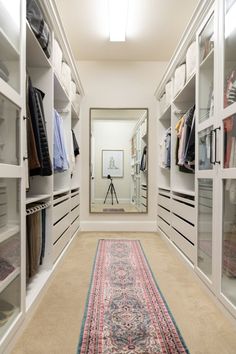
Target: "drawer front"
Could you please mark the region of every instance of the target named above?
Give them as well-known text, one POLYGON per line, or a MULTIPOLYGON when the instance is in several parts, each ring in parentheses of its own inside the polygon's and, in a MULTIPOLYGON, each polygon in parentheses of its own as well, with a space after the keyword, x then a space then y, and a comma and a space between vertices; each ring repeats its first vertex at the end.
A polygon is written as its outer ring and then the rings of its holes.
POLYGON ((53 246, 53 262, 55 262, 65 247, 69 241, 71 237, 71 232, 70 227, 53 246))
POLYGON ((62 219, 54 226, 53 227, 53 242, 54 244, 57 240, 68 227, 70 226, 71 222, 71 215, 69 214, 62 219))
POLYGON ((74 236, 75 233, 78 229, 80 225, 80 221, 79 216, 71 225, 70 229, 71 231, 71 237, 74 236))
POLYGON ((70 211, 70 201, 69 199, 53 207, 53 224, 57 222, 60 219, 66 214, 70 211))
POLYGON ((7 197, 6 193, 0 193, 0 204, 6 204, 7 202, 7 197))
POLYGON ((7 222, 7 215, 3 215, 1 216, 0 217, 0 227, 2 227, 6 226, 7 222))
POLYGON ((7 205, 6 204, 4 205, 0 205, 0 216, 5 215, 6 215, 7 211, 7 205))
POLYGON ((78 217, 80 212, 79 207, 78 205, 78 207, 74 209, 71 213, 71 222, 73 223, 74 220, 78 217))
POLYGON ((165 221, 170 224, 171 218, 171 213, 165 209, 160 206, 158 206, 158 215, 162 217, 165 221))
POLYGON ((177 201, 176 200, 172 200, 172 212, 178 215, 195 225, 196 218, 195 215, 195 211, 196 211, 195 207, 193 207, 177 201))
POLYGON ((186 222, 173 214, 172 215, 172 226, 176 229, 182 234, 189 240, 193 243, 195 244, 195 227, 186 222))
POLYGON ((158 197, 158 204, 164 207, 169 210, 170 210, 170 198, 166 197, 163 196, 159 194, 158 197))
POLYGON ((76 206, 80 204, 80 198, 79 194, 71 198, 71 210, 75 208, 76 206))
POLYGON ((158 226, 161 230, 162 231, 165 233, 168 238, 170 238, 170 226, 160 218, 158 216, 157 220, 157 224, 158 226))
POLYGON ((176 245, 191 261, 192 262, 194 262, 194 246, 189 242, 175 230, 172 227, 171 234, 172 232, 173 241, 176 245))

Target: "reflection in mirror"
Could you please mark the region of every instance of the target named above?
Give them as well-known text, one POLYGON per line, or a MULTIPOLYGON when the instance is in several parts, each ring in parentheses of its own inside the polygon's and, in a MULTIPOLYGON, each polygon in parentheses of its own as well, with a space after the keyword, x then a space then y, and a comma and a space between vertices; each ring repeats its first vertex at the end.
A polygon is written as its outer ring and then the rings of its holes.
POLYGON ((113 109, 91 108, 90 111, 90 213, 146 213, 148 202, 148 109, 113 109))

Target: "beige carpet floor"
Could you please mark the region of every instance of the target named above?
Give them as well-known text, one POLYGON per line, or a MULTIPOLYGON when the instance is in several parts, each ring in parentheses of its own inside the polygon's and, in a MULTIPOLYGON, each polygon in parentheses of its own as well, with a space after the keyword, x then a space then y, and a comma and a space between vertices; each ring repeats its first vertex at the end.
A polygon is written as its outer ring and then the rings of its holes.
POLYGON ((75 354, 79 337, 80 329, 89 282, 98 238, 118 238, 139 239, 143 246, 144 250, 155 276, 187 345, 191 354, 236 354, 236 328, 233 322, 227 318, 196 280, 192 273, 158 235, 154 233, 81 233, 73 242, 72 246, 63 261, 59 266, 57 273, 31 321, 18 341, 12 353, 17 354, 75 354))

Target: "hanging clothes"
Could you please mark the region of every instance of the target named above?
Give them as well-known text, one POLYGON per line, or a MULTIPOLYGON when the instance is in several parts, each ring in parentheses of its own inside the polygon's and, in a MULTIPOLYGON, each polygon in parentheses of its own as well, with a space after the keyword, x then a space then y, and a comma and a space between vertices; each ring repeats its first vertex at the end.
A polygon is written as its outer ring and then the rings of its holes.
POLYGON ((28 281, 33 276, 39 271, 39 266, 43 264, 43 259, 45 255, 46 235, 46 208, 41 210, 33 213, 34 214, 27 215, 26 220, 26 277, 28 281))
POLYGON ((171 162, 171 127, 165 131, 165 132, 160 144, 160 166, 163 168, 170 168, 171 162))
POLYGON ((72 129, 73 146, 74 155, 75 157, 80 154, 79 146, 74 132, 72 129))
POLYGON ((190 173, 194 172, 195 156, 195 105, 189 109, 180 119, 177 123, 175 128, 177 136, 176 145, 176 164, 178 165, 181 172, 186 172, 190 173))
POLYGON ((53 159, 54 171, 57 172, 62 172, 68 170, 69 166, 68 157, 65 144, 65 138, 64 133, 63 120, 56 110, 54 110, 54 142, 53 147, 54 145, 53 154, 53 159))
POLYGON ((141 161, 140 168, 141 171, 146 171, 147 169, 147 146, 145 146, 143 150, 141 161))
POLYGON ((44 93, 40 90, 32 86, 32 83, 30 77, 28 77, 28 107, 29 115, 28 117, 30 121, 29 123, 28 134, 29 134, 28 157, 30 161, 29 170, 31 176, 37 175, 46 176, 50 176, 52 173, 52 168, 51 161, 49 153, 48 141, 47 136, 46 125, 44 113, 43 104, 44 93))

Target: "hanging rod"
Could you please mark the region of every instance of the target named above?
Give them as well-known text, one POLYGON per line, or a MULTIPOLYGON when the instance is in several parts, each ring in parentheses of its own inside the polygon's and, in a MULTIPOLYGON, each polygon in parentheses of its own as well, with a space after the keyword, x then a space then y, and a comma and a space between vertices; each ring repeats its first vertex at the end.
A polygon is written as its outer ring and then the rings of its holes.
POLYGON ((176 111, 172 112, 176 115, 183 115, 187 113, 187 111, 174 110, 176 111))
POLYGON ((51 202, 46 202, 48 203, 42 203, 31 207, 26 209, 26 215, 30 215, 35 213, 41 210, 45 209, 51 205, 51 202))
POLYGON ((63 114, 67 114, 71 112, 68 110, 58 109, 54 109, 58 112, 56 113, 63 114))

